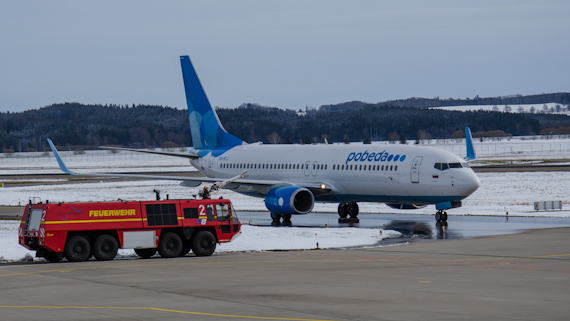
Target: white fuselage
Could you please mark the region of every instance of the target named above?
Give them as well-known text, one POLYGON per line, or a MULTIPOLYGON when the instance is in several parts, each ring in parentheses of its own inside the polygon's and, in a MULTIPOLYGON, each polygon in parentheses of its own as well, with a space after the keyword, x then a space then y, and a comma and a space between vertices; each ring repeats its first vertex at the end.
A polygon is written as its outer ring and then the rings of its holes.
MULTIPOLYGON (((224 152, 217 150, 191 162, 200 172, 209 177, 220 178, 231 178, 247 170, 247 179, 278 181, 301 186, 314 186, 325 185, 331 192, 315 195, 315 200, 323 202, 361 201, 418 204, 433 204, 449 201, 458 201, 470 195, 479 187, 479 179, 461 158, 451 153, 435 148, 394 144, 359 144, 277 145, 249 144, 234 147, 224 152), (446 164, 437 169, 435 164, 446 164)), ((263 197, 266 190, 241 186, 236 191, 250 195, 263 197)))

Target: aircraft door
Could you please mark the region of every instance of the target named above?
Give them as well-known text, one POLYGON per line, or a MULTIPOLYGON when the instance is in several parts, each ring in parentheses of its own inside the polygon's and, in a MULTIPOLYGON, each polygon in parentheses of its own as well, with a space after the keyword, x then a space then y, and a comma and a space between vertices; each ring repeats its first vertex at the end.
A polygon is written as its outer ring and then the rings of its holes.
POLYGON ((414 183, 419 183, 419 173, 421 162, 423 158, 424 157, 418 156, 416 157, 415 157, 412 163, 411 172, 411 182, 414 183))
POLYGON ((312 165, 312 176, 317 176, 317 172, 319 165, 317 161, 314 161, 312 165))
POLYGON ((311 172, 310 169, 310 161, 307 161, 305 164, 304 168, 304 172, 305 176, 309 176, 311 172))

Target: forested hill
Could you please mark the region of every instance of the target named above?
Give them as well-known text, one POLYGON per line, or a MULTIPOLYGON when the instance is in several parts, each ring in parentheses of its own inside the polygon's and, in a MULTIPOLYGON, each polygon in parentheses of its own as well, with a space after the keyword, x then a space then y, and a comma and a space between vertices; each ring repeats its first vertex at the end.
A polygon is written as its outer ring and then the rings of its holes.
MULTIPOLYGON (((218 108, 217 113, 227 131, 249 142, 261 141, 266 143, 289 142, 323 142, 325 137, 328 142, 354 141, 373 140, 385 140, 402 134, 412 141, 419 132, 422 137, 448 138, 469 125, 474 133, 498 130, 514 135, 538 134, 544 126, 530 115, 485 111, 465 112, 397 107, 374 106, 352 111, 311 111, 304 115, 300 115, 293 111, 259 106, 254 104, 246 104, 239 108, 233 109, 218 108)), ((191 140, 187 110, 158 106, 85 105, 77 103, 63 103, 19 113, 0 113, 0 152, 8 149, 19 151, 45 150, 47 136, 60 146, 79 146, 91 148, 101 145, 122 145, 136 148, 161 147, 166 141, 171 145, 191 146, 191 140)), ((570 127, 570 116, 560 116, 555 119, 559 126, 570 127)))
POLYGON ((532 95, 522 96, 524 95, 513 95, 509 96, 481 98, 477 95, 472 99, 468 98, 464 99, 456 99, 452 98, 442 99, 438 97, 432 98, 418 98, 414 97, 406 99, 392 100, 371 104, 355 101, 332 105, 323 105, 318 109, 322 111, 342 111, 360 109, 370 105, 375 106, 391 106, 404 107, 425 108, 451 106, 482 105, 512 105, 531 104, 558 103, 566 105, 570 104, 570 93, 565 92, 561 93, 555 93, 532 95))
POLYGON ((17 150, 44 150, 47 145, 46 138, 50 138, 58 145, 64 146, 77 145, 88 146, 92 148, 101 145, 122 145, 143 148, 151 146, 159 146, 166 141, 171 141, 181 145, 190 146, 191 142, 187 111, 168 107, 139 105, 130 107, 115 105, 85 105, 78 103, 65 103, 52 105, 19 113, 0 113, 0 151, 7 148, 17 150))

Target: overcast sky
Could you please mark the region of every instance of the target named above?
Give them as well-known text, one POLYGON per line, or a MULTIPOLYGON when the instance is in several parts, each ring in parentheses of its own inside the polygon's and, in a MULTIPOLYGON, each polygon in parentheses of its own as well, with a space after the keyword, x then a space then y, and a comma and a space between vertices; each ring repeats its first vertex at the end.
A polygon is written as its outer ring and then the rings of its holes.
POLYGON ((371 103, 393 99, 415 97, 466 98, 570 91, 570 1, 354 1, 307 0, 297 1, 0 1, 0 111, 20 111, 62 102, 78 102, 88 104, 157 104, 186 109, 179 59, 179 55, 190 55, 212 104, 221 107, 236 107, 245 102, 293 109, 358 100, 371 103))

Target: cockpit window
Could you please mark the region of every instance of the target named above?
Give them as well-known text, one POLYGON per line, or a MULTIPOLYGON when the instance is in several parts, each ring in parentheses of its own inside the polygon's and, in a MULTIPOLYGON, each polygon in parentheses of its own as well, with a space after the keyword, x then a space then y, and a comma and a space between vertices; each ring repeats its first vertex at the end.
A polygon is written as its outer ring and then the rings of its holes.
POLYGON ((469 165, 466 163, 435 163, 434 168, 440 170, 445 170, 451 168, 461 168, 466 167, 464 168, 469 168, 469 165))

